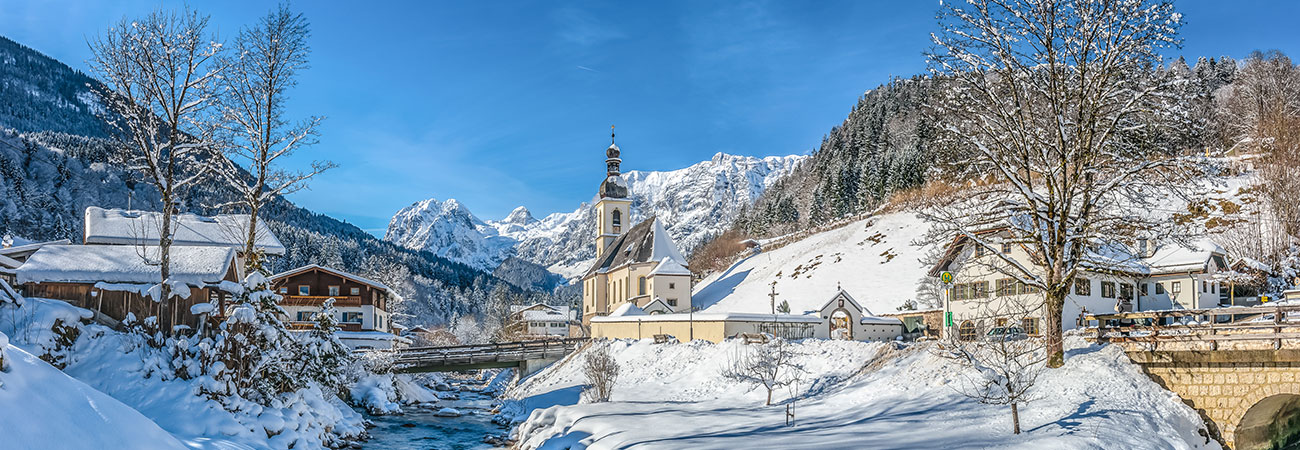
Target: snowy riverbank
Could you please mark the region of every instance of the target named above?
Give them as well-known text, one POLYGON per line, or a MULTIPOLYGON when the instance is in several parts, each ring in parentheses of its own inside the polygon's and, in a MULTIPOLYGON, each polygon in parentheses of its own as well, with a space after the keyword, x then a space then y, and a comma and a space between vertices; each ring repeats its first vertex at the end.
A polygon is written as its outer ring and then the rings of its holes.
POLYGON ((1011 435, 1009 407, 987 406, 961 395, 953 387, 965 370, 932 352, 927 343, 881 351, 890 344, 810 340, 795 344, 807 374, 795 392, 795 426, 785 426, 788 392, 778 392, 774 406, 763 406, 765 392, 722 377, 722 369, 742 344, 736 342, 675 344, 623 341, 609 343, 622 370, 610 403, 578 404, 578 393, 585 381, 579 364, 554 365, 512 389, 503 411, 524 422, 516 430, 521 448, 808 448, 1116 448, 1220 448, 1197 432, 1205 427, 1198 415, 1173 394, 1152 382, 1115 347, 1092 346, 1071 337, 1066 367, 1046 371, 1039 381, 1037 400, 1021 408, 1023 435, 1011 435), (872 362, 879 354, 888 360, 872 362))

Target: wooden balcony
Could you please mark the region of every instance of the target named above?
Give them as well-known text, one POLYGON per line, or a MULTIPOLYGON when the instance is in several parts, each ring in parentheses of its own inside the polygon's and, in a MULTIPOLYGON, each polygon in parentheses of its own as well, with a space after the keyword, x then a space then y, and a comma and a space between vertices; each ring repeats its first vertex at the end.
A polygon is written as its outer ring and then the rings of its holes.
MULTIPOLYGON (((288 329, 293 330, 310 330, 315 328, 316 323, 312 321, 288 321, 286 324, 288 329)), ((363 331, 360 323, 348 322, 350 323, 339 323, 338 325, 340 330, 345 331, 363 331)))
POLYGON ((334 306, 338 307, 343 306, 347 306, 358 307, 363 305, 361 296, 310 296, 284 295, 280 303, 283 306, 322 306, 325 301, 330 298, 335 298, 334 306))

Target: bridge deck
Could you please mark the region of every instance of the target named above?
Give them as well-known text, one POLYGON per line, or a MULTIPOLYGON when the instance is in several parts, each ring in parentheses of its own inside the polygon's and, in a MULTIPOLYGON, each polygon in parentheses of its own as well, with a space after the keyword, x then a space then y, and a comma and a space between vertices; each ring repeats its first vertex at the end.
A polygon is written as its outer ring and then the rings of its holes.
POLYGON ((586 338, 538 340, 490 344, 437 347, 413 347, 394 351, 395 357, 393 365, 394 371, 400 373, 443 371, 450 371, 519 366, 522 362, 559 358, 573 351, 584 342, 586 338))

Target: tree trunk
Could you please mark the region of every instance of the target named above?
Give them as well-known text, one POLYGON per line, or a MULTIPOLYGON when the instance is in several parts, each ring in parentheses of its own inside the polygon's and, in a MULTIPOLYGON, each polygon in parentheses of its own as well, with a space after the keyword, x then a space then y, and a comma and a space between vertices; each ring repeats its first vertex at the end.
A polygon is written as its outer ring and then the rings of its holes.
MULTIPOLYGON (((161 223, 159 231, 160 273, 161 277, 158 320, 159 327, 163 326, 163 321, 167 314, 168 306, 171 296, 171 289, 168 281, 170 274, 170 249, 172 244, 171 223, 174 212, 173 195, 169 188, 163 191, 162 196, 163 201, 161 223)), ((170 335, 170 327, 164 329, 165 335, 170 335)))
POLYGON ((772 397, 772 391, 774 391, 770 388, 768 389, 767 390, 767 396, 766 405, 769 406, 771 405, 772 397))
POLYGON ((246 272, 249 273, 260 270, 262 264, 259 256, 255 252, 255 247, 259 206, 257 201, 252 201, 249 206, 249 211, 248 232, 244 250, 245 266, 246 272))
POLYGON ((1066 290, 1050 290, 1045 294, 1046 306, 1046 323, 1043 327, 1046 335, 1047 367, 1052 368, 1058 368, 1064 366, 1063 337, 1063 328, 1062 317, 1066 290))
POLYGON ((1013 426, 1013 434, 1017 434, 1017 435, 1021 433, 1018 412, 1018 403, 1011 403, 1012 414, 1013 426))

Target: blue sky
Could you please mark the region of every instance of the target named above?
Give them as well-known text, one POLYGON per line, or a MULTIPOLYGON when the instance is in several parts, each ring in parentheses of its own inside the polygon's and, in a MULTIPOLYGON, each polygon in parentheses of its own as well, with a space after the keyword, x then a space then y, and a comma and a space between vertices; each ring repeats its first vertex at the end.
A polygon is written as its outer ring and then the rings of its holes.
MULTIPOLYGON (((310 190, 292 195, 295 203, 343 219, 379 235, 396 210, 427 197, 459 199, 482 218, 501 218, 516 206, 525 205, 537 216, 570 210, 592 197, 604 171, 603 154, 611 124, 616 124, 626 169, 673 170, 707 159, 717 152, 760 156, 808 153, 825 133, 843 120, 859 94, 890 79, 922 72, 938 1, 700 2, 696 1, 579 3, 480 1, 346 2, 300 1, 292 5, 312 22, 312 68, 304 73, 291 99, 293 116, 325 115, 320 144, 298 155, 298 164, 316 157, 332 160, 342 166, 315 179, 310 190)), ((1177 3, 1185 18, 1183 55, 1243 57, 1254 49, 1279 49, 1293 56, 1300 54, 1300 34, 1294 25, 1300 6, 1295 2, 1185 1, 1177 3)), ((83 70, 88 56, 86 41, 123 16, 139 16, 156 7, 180 7, 172 1, 0 1, 0 33, 83 70)), ((269 1, 191 1, 189 5, 208 14, 224 38, 273 7, 269 1)))

